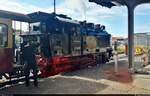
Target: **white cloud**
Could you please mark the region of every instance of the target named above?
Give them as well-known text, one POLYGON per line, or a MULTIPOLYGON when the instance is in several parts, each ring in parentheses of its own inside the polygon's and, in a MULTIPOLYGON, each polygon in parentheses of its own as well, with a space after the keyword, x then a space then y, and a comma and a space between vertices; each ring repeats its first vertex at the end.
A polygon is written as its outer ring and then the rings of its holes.
POLYGON ((73 10, 72 9, 67 7, 65 3, 61 3, 58 7, 57 5, 56 12, 56 13, 61 14, 63 14, 74 15, 72 14, 77 15, 77 13, 73 10))
POLYGON ((4 10, 16 12, 27 14, 33 12, 41 11, 46 12, 52 12, 52 8, 46 9, 42 8, 32 5, 23 3, 19 3, 14 1, 6 0, 1 0, 0 4, 1 6, 0 5, 0 10, 4 10))
POLYGON ((124 14, 127 14, 127 8, 123 6, 119 7, 113 7, 111 8, 103 7, 94 3, 88 3, 88 5, 89 11, 88 9, 89 13, 88 11, 89 16, 91 14, 97 15, 101 14, 110 15, 117 15, 124 16, 124 14))
POLYGON ((0 5, 1 5, 0 8, 1 10, 5 10, 9 11, 20 12, 25 13, 27 12, 23 9, 25 9, 25 5, 24 7, 23 5, 16 2, 11 1, 7 0, 1 0, 0 5))
POLYGON ((111 33, 112 37, 120 37, 127 38, 129 36, 126 34, 115 33, 111 33))
POLYGON ((61 4, 63 5, 62 8, 64 6, 74 14, 71 15, 80 15, 83 20, 85 19, 86 9, 86 7, 85 0, 64 0, 66 1, 61 4))
POLYGON ((144 4, 137 6, 135 9, 135 14, 138 15, 150 15, 150 4, 144 4))
MULTIPOLYGON (((113 13, 113 15, 117 14, 119 15, 123 15, 124 12, 122 12, 122 7, 120 11, 120 7, 112 8, 111 9, 97 5, 94 3, 89 3, 88 0, 64 0, 66 1, 62 3, 57 6, 57 13, 67 14, 72 15, 76 15, 81 17, 82 15, 82 19, 86 17, 83 16, 87 13, 86 16, 87 14, 86 18, 87 16, 91 15, 95 16, 96 15, 103 15, 103 16, 100 17, 106 17, 106 18, 111 17, 110 14, 112 15, 113 13), (75 11, 78 10, 79 12, 75 11), (105 14, 105 16, 104 16, 103 14, 105 14), (85 12, 86 10, 87 12, 85 12)), ((22 4, 12 1, 8 0, 1 0, 0 5, 1 3, 0 9, 12 11, 24 13, 28 13, 38 11, 49 12, 47 13, 53 12, 53 7, 51 7, 48 9, 41 8, 36 6, 22 3, 22 4), (29 7, 26 7, 27 6, 29 7)))
POLYGON ((147 24, 145 24, 140 26, 135 26, 135 31, 136 33, 143 32, 150 32, 150 28, 148 24, 148 26, 144 26, 147 24))
POLYGON ((90 6, 92 7, 89 6, 88 8, 90 9, 86 11, 88 11, 87 14, 88 15, 95 14, 93 15, 104 14, 114 14, 113 10, 112 12, 111 9, 104 7, 100 7, 102 6, 95 5, 95 7, 90 6))
MULTIPOLYGON (((111 26, 111 25, 105 22, 102 22, 100 19, 100 18, 89 17, 88 16, 86 21, 89 22, 91 22, 95 24, 99 24, 107 26, 106 27, 106 29, 111 26)), ((103 18, 102 16, 101 18, 103 18)), ((104 18, 105 18, 105 17, 104 16, 104 18)))
POLYGON ((100 15, 102 16, 98 16, 98 18, 103 19, 109 18, 109 19, 113 18, 113 16, 107 15, 100 15))
POLYGON ((140 4, 142 5, 138 5, 136 8, 136 10, 145 10, 150 9, 150 4, 140 4))
POLYGON ((10 1, 8 2, 7 0, 7 5, 11 6, 15 6, 19 8, 26 8, 20 4, 16 2, 12 2, 10 1))

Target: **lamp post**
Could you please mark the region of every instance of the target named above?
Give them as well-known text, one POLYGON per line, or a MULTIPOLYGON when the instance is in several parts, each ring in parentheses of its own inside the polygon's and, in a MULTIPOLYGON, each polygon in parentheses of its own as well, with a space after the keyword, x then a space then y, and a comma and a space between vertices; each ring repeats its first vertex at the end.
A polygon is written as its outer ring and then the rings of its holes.
POLYGON ((115 52, 114 57, 115 64, 114 65, 114 72, 117 77, 118 73, 118 54, 117 50, 118 44, 117 39, 114 44, 114 48, 115 52))

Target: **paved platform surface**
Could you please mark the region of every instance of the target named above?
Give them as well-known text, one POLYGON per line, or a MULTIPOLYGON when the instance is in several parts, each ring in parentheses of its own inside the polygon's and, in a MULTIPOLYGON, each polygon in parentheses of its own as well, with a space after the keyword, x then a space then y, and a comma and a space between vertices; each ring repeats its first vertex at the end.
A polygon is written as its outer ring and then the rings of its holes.
POLYGON ((140 74, 136 74, 132 75, 133 80, 133 82, 134 80, 133 85, 139 88, 141 88, 145 89, 150 90, 150 85, 149 87, 150 81, 150 65, 145 66, 147 67, 140 68, 138 69, 138 73, 142 73, 140 74))
POLYGON ((132 76, 133 78, 133 82, 134 80, 133 85, 138 88, 142 88, 145 89, 150 90, 150 75, 140 75, 142 74, 138 75, 140 74, 136 75, 138 74, 132 76))
POLYGON ((114 76, 113 71, 113 63, 108 63, 104 65, 96 66, 78 70, 63 72, 61 74, 47 78, 39 80, 39 87, 37 88, 34 87, 32 82, 30 87, 25 87, 24 83, 16 84, 18 85, 7 86, 3 88, 0 89, 0 94, 150 94, 150 88, 149 90, 150 80, 149 75, 144 77, 139 75, 135 75, 131 76, 132 75, 128 73, 127 62, 125 61, 120 61, 119 64, 119 76, 117 77, 114 76), (145 81, 141 82, 141 76, 145 81), (141 87, 141 85, 146 87, 141 87), (144 79, 145 78, 147 78, 147 80, 144 79), (147 81, 148 79, 149 81, 149 82, 147 81))

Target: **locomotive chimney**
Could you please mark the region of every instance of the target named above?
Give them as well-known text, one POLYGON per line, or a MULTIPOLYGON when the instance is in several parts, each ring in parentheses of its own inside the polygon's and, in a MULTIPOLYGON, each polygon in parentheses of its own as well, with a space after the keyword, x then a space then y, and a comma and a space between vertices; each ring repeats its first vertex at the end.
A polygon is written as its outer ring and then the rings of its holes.
POLYGON ((79 23, 84 27, 86 27, 86 20, 82 21, 79 23))
POLYGON ((83 22, 85 25, 87 21, 85 20, 83 22))
POLYGON ((54 0, 54 16, 56 13, 56 0, 54 0))

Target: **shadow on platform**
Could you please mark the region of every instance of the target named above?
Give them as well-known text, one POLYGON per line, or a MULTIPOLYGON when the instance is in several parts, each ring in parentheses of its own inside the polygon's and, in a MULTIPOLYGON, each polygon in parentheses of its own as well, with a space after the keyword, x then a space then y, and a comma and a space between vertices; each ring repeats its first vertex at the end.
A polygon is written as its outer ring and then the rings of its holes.
POLYGON ((101 90, 104 90, 109 85, 105 85, 99 82, 96 82, 96 81, 84 78, 69 77, 57 75, 58 76, 55 76, 43 79, 40 80, 39 87, 37 88, 34 87, 32 82, 31 86, 32 85, 33 86, 27 87, 26 88, 24 84, 21 84, 5 88, 1 89, 0 92, 2 94, 93 94, 101 90))

